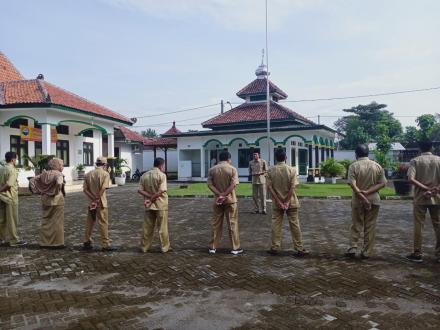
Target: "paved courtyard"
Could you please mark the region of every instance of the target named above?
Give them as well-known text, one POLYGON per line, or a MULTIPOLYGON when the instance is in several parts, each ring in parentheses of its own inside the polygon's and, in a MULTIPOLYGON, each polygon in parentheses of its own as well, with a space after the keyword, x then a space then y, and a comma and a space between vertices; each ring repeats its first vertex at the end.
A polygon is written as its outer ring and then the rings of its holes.
MULTIPOLYGON (((164 255, 160 253, 157 234, 152 253, 142 254, 138 252, 142 221, 141 199, 136 193, 136 185, 110 189, 110 236, 114 244, 122 247, 121 252, 80 252, 85 218, 85 199, 81 193, 68 194, 66 201, 65 224, 67 249, 57 251, 38 250, 37 245, 40 211, 39 196, 20 198, 21 236, 32 244, 26 248, 0 248, 0 328, 45 329, 49 328, 88 329, 122 328, 127 329, 282 329, 323 327, 343 329, 440 328, 440 266, 433 257, 433 232, 429 221, 425 229, 426 258, 423 264, 411 264, 402 258, 409 250, 412 240, 411 205, 409 201, 388 201, 383 203, 377 229, 376 256, 367 261, 345 260, 342 256, 348 240, 349 200, 303 200, 300 214, 305 245, 312 253, 308 259, 295 259, 287 252, 280 256, 268 256, 271 217, 252 214, 252 203, 250 199, 239 200, 239 218, 244 255, 232 256, 226 249, 214 256, 208 255, 206 249, 210 231, 211 199, 171 199, 169 219, 170 237, 174 252, 164 255)), ((283 237, 284 249, 292 249, 288 228, 285 222, 283 237)), ((224 231, 223 246, 229 247, 228 237, 224 231)), ((95 242, 100 242, 96 231, 95 242)))

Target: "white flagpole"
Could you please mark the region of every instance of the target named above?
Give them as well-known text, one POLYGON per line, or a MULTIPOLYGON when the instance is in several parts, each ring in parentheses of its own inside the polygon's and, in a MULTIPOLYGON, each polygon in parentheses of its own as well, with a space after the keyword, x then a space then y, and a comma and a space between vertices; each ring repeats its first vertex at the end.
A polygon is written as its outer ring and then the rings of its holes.
POLYGON ((266 85, 266 93, 267 121, 267 133, 268 153, 268 165, 271 166, 272 161, 271 163, 272 153, 271 146, 270 123, 270 107, 269 74, 269 64, 268 41, 268 0, 265 0, 266 17, 265 22, 265 29, 266 51, 266 69, 267 73, 266 80, 267 84, 266 85))

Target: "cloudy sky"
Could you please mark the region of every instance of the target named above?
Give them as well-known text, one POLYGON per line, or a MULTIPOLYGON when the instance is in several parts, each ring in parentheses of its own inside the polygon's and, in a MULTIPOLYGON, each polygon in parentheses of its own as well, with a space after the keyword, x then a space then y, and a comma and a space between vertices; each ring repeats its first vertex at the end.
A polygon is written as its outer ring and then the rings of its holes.
MULTIPOLYGON (((0 48, 27 78, 34 78, 40 72, 51 82, 130 117, 151 116, 139 119, 136 130, 151 127, 163 133, 174 119, 181 130, 200 129, 199 123, 221 111, 219 106, 167 115, 160 114, 194 107, 220 103, 221 99, 232 102, 240 102, 235 93, 255 78, 254 71, 261 61, 261 49, 265 46, 264 0, 0 0, 0 48)), ((411 0, 368 1, 354 0, 269 0, 269 63, 272 80, 288 94, 291 101, 309 99, 371 94, 440 86, 440 0, 411 0)), ((428 92, 335 101, 295 102, 284 104, 314 121, 320 114, 322 123, 332 126, 337 117, 343 114, 342 109, 375 101, 387 104, 404 125, 413 125, 418 114, 440 112, 440 89, 428 92)))

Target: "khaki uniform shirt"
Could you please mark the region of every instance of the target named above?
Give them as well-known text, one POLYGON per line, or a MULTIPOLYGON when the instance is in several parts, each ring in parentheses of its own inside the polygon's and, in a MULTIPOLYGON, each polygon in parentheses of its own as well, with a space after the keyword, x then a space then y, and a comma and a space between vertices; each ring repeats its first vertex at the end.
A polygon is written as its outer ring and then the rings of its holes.
MULTIPOLYGON (((260 158, 258 161, 252 160, 249 163, 249 175, 268 171, 267 170, 267 165, 266 161, 260 158)), ((252 184, 265 184, 266 182, 266 174, 261 174, 263 175, 252 175, 252 184)))
MULTIPOLYGON (((422 155, 411 160, 409 169, 407 173, 408 177, 416 180, 425 185, 429 187, 438 186, 440 183, 440 157, 434 155, 430 152, 426 152, 421 154, 422 155)), ((423 197, 424 190, 415 185, 414 190, 414 204, 423 205, 440 205, 440 196, 438 195, 434 196, 430 198, 423 197)))
POLYGON ((4 166, 0 167, 0 186, 7 184, 11 187, 10 190, 0 193, 0 200, 6 203, 11 204, 18 204, 18 174, 16 169, 14 165, 9 163, 4 166))
POLYGON ((57 206, 64 205, 64 196, 62 192, 62 186, 64 182, 64 180, 63 176, 59 176, 57 180, 57 193, 53 196, 42 195, 41 197, 42 201, 42 205, 47 206, 57 206))
MULTIPOLYGON (((267 175, 267 185, 270 186, 281 200, 283 203, 287 198, 290 190, 292 186, 295 187, 298 183, 297 177, 297 173, 295 168, 288 165, 284 162, 278 162, 277 164, 269 169, 267 175)), ((299 202, 295 191, 294 189, 292 196, 290 200, 290 208, 299 208, 299 202)), ((279 208, 275 201, 273 201, 273 208, 279 208)))
MULTIPOLYGON (((348 183, 352 183, 355 182, 357 187, 361 190, 367 190, 371 187, 377 184, 382 183, 386 183, 387 181, 385 177, 384 171, 380 165, 374 161, 371 160, 367 157, 359 157, 358 160, 351 164, 348 171, 348 183)), ((380 205, 380 198, 379 191, 375 193, 367 196, 367 198, 371 204, 376 205, 380 205)), ((352 197, 352 205, 355 206, 361 205, 362 203, 358 196, 353 192, 352 197)))
MULTIPOLYGON (((155 167, 147 172, 143 174, 140 180, 139 189, 140 190, 153 194, 157 193, 160 191, 166 191, 159 198, 154 201, 148 209, 151 210, 168 210, 168 205, 167 184, 167 177, 159 168, 155 167)), ((145 196, 145 201, 147 198, 145 196)))
MULTIPOLYGON (((97 195, 103 187, 107 189, 110 187, 110 177, 109 173, 102 168, 98 167, 92 171, 88 172, 85 176, 83 185, 83 189, 89 190, 92 194, 97 195)), ((102 208, 107 208, 108 206, 107 202, 106 192, 105 190, 100 200, 102 208)))
MULTIPOLYGON (((236 169, 226 161, 221 161, 216 165, 209 169, 207 182, 208 186, 213 186, 221 192, 225 192, 232 183, 238 186, 239 182, 238 173, 236 169)), ((224 204, 232 204, 237 202, 235 187, 230 194, 225 198, 224 204)))

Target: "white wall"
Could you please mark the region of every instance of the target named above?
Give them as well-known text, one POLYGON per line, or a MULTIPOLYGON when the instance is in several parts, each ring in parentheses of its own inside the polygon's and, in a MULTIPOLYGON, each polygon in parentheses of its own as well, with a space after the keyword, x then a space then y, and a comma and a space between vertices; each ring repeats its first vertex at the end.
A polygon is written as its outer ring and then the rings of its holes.
MULTIPOLYGON (((178 165, 177 156, 177 150, 173 149, 167 151, 167 171, 170 172, 177 172, 178 165)), ((140 170, 145 171, 150 169, 153 167, 154 159, 154 154, 153 150, 144 150, 143 153, 143 167, 141 168, 139 167, 140 170)), ((160 157, 165 159, 165 152, 162 150, 157 149, 159 150, 156 150, 156 157, 160 157)))
POLYGON ((356 160, 354 150, 335 150, 334 153, 334 159, 339 161, 347 159, 348 160, 352 160, 352 161, 356 160))

